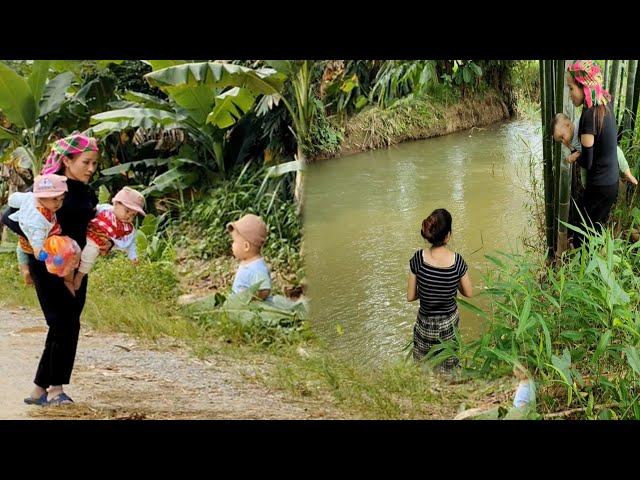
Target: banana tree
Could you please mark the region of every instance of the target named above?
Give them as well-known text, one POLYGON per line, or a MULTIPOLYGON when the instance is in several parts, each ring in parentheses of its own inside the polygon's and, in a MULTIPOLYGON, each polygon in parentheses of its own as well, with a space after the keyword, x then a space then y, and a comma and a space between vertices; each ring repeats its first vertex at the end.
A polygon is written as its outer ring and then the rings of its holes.
POLYGON ((22 77, 6 65, 0 62, 0 108, 13 126, 6 128, 0 126, 0 136, 11 141, 9 147, 4 150, 4 162, 13 167, 31 170, 33 176, 40 171, 43 159, 55 130, 64 135, 75 129, 84 122, 92 110, 104 108, 114 93, 115 85, 112 81, 99 76, 83 82, 76 72, 66 71, 49 78, 53 70, 52 65, 59 62, 43 61, 37 60, 32 63, 31 74, 27 77, 22 77))
POLYGON ((186 132, 194 148, 181 149, 180 154, 172 159, 167 172, 154 180, 145 193, 163 192, 168 188, 182 189, 198 179, 198 175, 194 175, 193 165, 199 166, 203 175, 212 175, 216 172, 225 173, 225 144, 228 130, 239 119, 253 109, 258 95, 271 95, 282 90, 284 77, 273 69, 256 69, 220 62, 204 62, 190 63, 178 60, 147 61, 154 71, 144 76, 151 86, 159 87, 170 99, 169 103, 130 91, 125 97, 135 105, 95 115, 91 118, 93 134, 98 136, 133 128, 177 128, 186 132))
POLYGON ((283 95, 281 98, 290 115, 293 125, 293 131, 297 141, 296 169, 296 177, 294 194, 298 215, 302 212, 304 205, 304 185, 303 181, 304 169, 307 163, 307 159, 304 152, 306 147, 310 142, 310 130, 314 115, 313 94, 311 86, 312 79, 311 62, 307 60, 300 61, 268 61, 267 63, 278 71, 287 76, 290 80, 294 95, 294 102, 293 106, 283 95))
POLYGON ((166 68, 165 71, 152 72, 146 76, 152 86, 156 86, 164 90, 171 96, 172 92, 181 92, 185 89, 207 86, 221 87, 233 87, 215 96, 215 107, 207 117, 207 123, 211 122, 221 128, 228 128, 252 107, 257 94, 262 94, 262 98, 256 107, 258 115, 264 114, 275 105, 282 101, 291 118, 293 132, 298 145, 295 163, 291 165, 296 167, 296 186, 294 194, 299 213, 303 206, 303 169, 306 164, 305 147, 309 142, 311 121, 314 113, 313 108, 311 84, 311 62, 307 60, 296 61, 274 60, 265 62, 270 68, 258 69, 251 75, 251 69, 234 65, 209 62, 202 64, 193 64, 188 68, 181 65, 166 68), (293 93, 293 103, 289 102, 282 92, 285 78, 290 80, 293 93))
MULTIPOLYGON (((49 67, 49 61, 37 61, 32 64, 31 73, 28 77, 23 77, 4 63, 0 62, 0 109, 5 120, 0 127, 0 139, 4 141, 5 148, 1 148, 2 176, 7 182, 7 194, 11 194, 26 184, 29 171, 32 177, 39 171, 42 146, 42 136, 38 137, 35 132, 38 121, 56 108, 61 94, 64 95, 60 81, 54 83, 46 84, 49 67)), ((5 234, 3 230, 3 241, 5 234)))
POLYGON ((0 62, 0 108, 11 124, 10 128, 0 127, 0 134, 4 138, 10 140, 10 146, 4 152, 4 162, 13 167, 20 167, 24 169, 33 169, 34 173, 39 170, 39 161, 38 148, 42 144, 36 140, 35 128, 38 120, 51 111, 50 101, 53 93, 57 93, 56 99, 60 96, 60 89, 47 91, 47 98, 43 99, 45 85, 49 68, 49 61, 34 61, 31 74, 26 78, 21 76, 5 64, 0 62))
POLYGON ((312 76, 312 62, 305 60, 300 61, 269 61, 265 62, 270 68, 253 70, 243 67, 215 62, 170 66, 162 70, 150 73, 146 77, 151 85, 162 89, 171 96, 176 94, 184 94, 185 90, 207 87, 230 88, 215 95, 215 105, 206 118, 206 123, 211 123, 221 128, 228 128, 253 106, 257 95, 263 95, 256 108, 258 115, 263 114, 281 101, 290 114, 293 132, 298 145, 295 163, 296 179, 295 197, 299 214, 303 207, 303 171, 306 161, 305 148, 310 139, 310 127, 314 115, 311 84, 312 76), (290 80, 293 93, 293 102, 289 102, 282 93, 285 78, 290 80))

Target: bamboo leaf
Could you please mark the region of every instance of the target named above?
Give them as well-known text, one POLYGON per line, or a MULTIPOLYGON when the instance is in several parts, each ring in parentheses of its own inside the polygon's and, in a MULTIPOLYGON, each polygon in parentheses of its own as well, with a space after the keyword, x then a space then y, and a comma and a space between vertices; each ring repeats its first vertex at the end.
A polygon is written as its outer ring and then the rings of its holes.
POLYGON ((540 316, 538 316, 539 323, 541 324, 543 330, 545 341, 545 346, 548 359, 549 358, 551 358, 552 354, 552 347, 550 335, 549 330, 544 319, 540 316))
POLYGON ((627 361, 629 365, 637 375, 640 375, 640 358, 637 350, 635 346, 630 345, 623 349, 626 355, 627 361))
POLYGON ((613 332, 608 328, 601 336, 597 347, 591 360, 591 364, 596 364, 599 359, 605 351, 610 342, 611 337, 613 332))
POLYGON ((580 332, 574 331, 563 331, 565 332, 561 332, 559 336, 566 339, 576 342, 584 338, 584 334, 580 332))
POLYGON ((559 357, 553 354, 551 358, 552 362, 552 366, 559 374, 561 378, 566 384, 567 386, 571 387, 572 383, 573 383, 570 369, 571 361, 567 361, 566 357, 559 357))
POLYGON ((493 256, 489 255, 485 255, 485 258, 492 262, 493 263, 497 266, 503 269, 505 268, 505 267, 504 263, 497 258, 493 256))
POLYGON ((457 303, 466 309, 477 315, 478 315, 484 319, 488 320, 488 315, 483 310, 464 299, 459 297, 456 297, 455 299, 457 303))

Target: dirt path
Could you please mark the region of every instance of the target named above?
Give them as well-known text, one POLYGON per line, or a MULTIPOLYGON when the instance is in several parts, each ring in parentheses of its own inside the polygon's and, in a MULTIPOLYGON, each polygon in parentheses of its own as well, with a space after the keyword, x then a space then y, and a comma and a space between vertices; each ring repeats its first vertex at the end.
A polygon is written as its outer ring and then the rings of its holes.
POLYGON ((215 355, 204 361, 192 357, 183 349, 169 344, 161 348, 145 345, 133 337, 121 334, 107 334, 82 326, 72 382, 65 390, 76 401, 75 405, 63 408, 28 406, 22 400, 31 391, 33 378, 44 343, 47 330, 44 319, 35 312, 22 309, 0 308, 0 419, 68 418, 197 419, 289 419, 340 418, 341 414, 330 406, 317 402, 291 399, 281 392, 272 391, 252 380, 264 367, 215 355))

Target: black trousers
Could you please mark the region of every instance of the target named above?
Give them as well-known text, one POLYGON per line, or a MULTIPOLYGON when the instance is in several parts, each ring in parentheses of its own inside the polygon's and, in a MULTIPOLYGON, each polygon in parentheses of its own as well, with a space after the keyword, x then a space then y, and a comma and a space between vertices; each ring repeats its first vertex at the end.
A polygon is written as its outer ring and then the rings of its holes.
POLYGON ((48 272, 44 262, 36 260, 34 256, 29 255, 29 270, 33 280, 39 302, 49 328, 44 350, 39 363, 34 383, 44 389, 52 385, 63 385, 69 383, 75 359, 80 327, 80 316, 86 300, 87 280, 88 276, 84 277, 81 287, 74 298, 66 287, 62 278, 48 272))
MULTIPOLYGON (((612 207, 617 200, 619 184, 617 180, 616 183, 608 186, 598 186, 588 185, 584 191, 581 203, 581 212, 585 219, 587 226, 600 229, 605 225, 610 213, 612 207)), ((583 240, 582 235, 575 231, 574 240, 574 247, 579 248, 583 240)), ((583 230, 586 225, 582 224, 583 230)))

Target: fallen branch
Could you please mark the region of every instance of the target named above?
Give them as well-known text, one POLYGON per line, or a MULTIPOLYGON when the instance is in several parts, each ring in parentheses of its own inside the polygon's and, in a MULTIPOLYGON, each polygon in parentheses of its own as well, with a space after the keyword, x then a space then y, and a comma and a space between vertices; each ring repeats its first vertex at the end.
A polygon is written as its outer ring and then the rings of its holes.
MULTIPOLYGON (((544 419, 562 417, 578 412, 585 411, 588 407, 582 407, 578 408, 570 409, 569 410, 542 415, 544 419)), ((597 409, 609 408, 617 406, 617 404, 609 404, 595 405, 593 408, 594 410, 597 409)))

